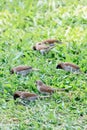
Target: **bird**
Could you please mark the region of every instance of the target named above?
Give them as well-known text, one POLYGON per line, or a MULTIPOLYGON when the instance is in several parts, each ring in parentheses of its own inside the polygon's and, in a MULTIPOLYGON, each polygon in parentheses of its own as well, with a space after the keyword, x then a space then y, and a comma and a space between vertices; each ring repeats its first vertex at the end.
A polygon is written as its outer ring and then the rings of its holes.
POLYGON ((44 52, 47 52, 53 48, 55 47, 51 46, 48 46, 44 44, 38 43, 40 44, 37 44, 33 46, 33 50, 35 50, 40 51, 40 52, 42 55, 46 53, 44 52))
POLYGON ((50 96, 40 96, 34 93, 27 92, 23 91, 16 91, 13 95, 14 100, 16 100, 18 98, 23 99, 21 100, 33 101, 37 99, 41 99, 49 97, 50 96))
POLYGON ((21 65, 16 67, 15 67, 10 70, 10 73, 13 74, 15 73, 19 75, 26 76, 29 72, 34 71, 38 71, 40 69, 32 68, 31 66, 27 66, 21 65))
POLYGON ((80 67, 77 65, 72 63, 66 62, 63 62, 59 63, 56 67, 56 69, 62 69, 69 72, 80 72, 80 67))
POLYGON ((57 91, 64 91, 68 89, 63 88, 65 89, 56 89, 46 85, 40 80, 37 80, 36 83, 38 91, 43 94, 51 94, 57 91))

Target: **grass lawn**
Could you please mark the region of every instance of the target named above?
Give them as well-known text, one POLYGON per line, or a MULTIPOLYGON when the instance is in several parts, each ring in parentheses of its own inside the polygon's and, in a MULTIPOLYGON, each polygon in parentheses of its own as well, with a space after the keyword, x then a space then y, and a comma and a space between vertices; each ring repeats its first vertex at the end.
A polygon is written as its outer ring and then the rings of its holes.
POLYGON ((0 0, 0 130, 87 130, 87 74, 86 76, 87 70, 87 0, 52 0, 0 0), (61 92, 55 93, 49 98, 42 100, 37 100, 33 102, 29 102, 26 106, 14 102, 13 97, 13 93, 17 90, 29 91, 37 94, 41 95, 36 88, 35 81, 39 79, 42 80, 46 84, 54 87, 55 88, 64 88, 71 87, 68 92, 61 92), (41 41, 45 40, 50 38, 57 39, 63 42, 63 44, 56 44, 55 48, 52 49, 48 54, 42 55, 38 52, 32 50, 32 46, 41 41), (79 75, 65 72, 66 71, 56 69, 56 65, 60 62, 70 62, 78 65, 84 73, 79 75), (13 75, 10 74, 10 69, 19 65, 28 65, 41 70, 38 72, 32 72, 25 77, 20 76, 15 74, 13 75))

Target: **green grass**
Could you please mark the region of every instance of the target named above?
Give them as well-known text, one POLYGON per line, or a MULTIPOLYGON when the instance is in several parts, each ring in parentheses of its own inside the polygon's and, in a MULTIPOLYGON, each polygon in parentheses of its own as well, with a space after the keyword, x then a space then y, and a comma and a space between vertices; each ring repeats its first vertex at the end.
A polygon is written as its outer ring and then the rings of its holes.
POLYGON ((87 130, 87 77, 85 74, 81 74, 77 75, 68 73, 62 70, 56 70, 56 66, 60 61, 67 62, 72 62, 79 65, 81 69, 84 73, 87 73, 87 5, 86 7, 87 1, 83 0, 78 1, 78 0, 72 1, 74 0, 66 0, 63 1, 59 0, 2 0, 0 2, 0 129, 5 130, 9 129, 10 130, 87 130), (54 93, 50 99, 38 100, 34 102, 29 102, 26 107, 20 104, 15 104, 13 98, 13 93, 17 90, 24 90, 32 92, 39 94, 34 83, 38 79, 42 80, 43 82, 56 88, 66 88, 71 86, 70 92, 58 93, 54 93), (32 46, 36 43, 50 38, 55 38, 60 40, 65 44, 58 45, 47 54, 43 56, 38 52, 32 50, 32 46), (10 69, 15 66, 22 65, 20 64, 32 66, 41 70, 38 72, 32 72, 25 77, 18 76, 14 74, 15 75, 10 75, 10 69), (6 99, 12 99, 7 102, 6 99))

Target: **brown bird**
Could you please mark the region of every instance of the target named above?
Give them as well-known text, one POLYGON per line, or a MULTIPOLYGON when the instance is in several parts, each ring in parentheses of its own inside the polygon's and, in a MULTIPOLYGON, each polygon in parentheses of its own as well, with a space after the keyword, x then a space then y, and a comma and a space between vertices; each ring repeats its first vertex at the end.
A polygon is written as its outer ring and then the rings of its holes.
POLYGON ((53 48, 53 46, 48 46, 44 44, 38 43, 40 44, 35 44, 37 45, 33 46, 33 50, 41 51, 40 52, 41 54, 45 54, 43 53, 47 52, 53 48))
POLYGON ((16 91, 13 96, 14 100, 16 100, 18 98, 29 101, 33 101, 40 98, 41 99, 49 97, 50 96, 39 96, 34 93, 27 92, 21 91, 16 91))
POLYGON ((57 91, 64 91, 68 89, 58 89, 52 88, 49 86, 45 85, 42 81, 38 80, 37 79, 36 83, 38 91, 44 94, 51 94, 57 91))
POLYGON ((65 70, 69 72, 80 72, 80 67, 74 64, 66 62, 63 62, 59 63, 56 67, 57 69, 61 69, 65 70))
POLYGON ((29 66, 25 66, 22 65, 12 68, 10 72, 12 73, 10 74, 16 73, 17 74, 21 74, 19 75, 25 76, 30 72, 36 70, 34 71, 38 71, 40 69, 33 68, 29 66))

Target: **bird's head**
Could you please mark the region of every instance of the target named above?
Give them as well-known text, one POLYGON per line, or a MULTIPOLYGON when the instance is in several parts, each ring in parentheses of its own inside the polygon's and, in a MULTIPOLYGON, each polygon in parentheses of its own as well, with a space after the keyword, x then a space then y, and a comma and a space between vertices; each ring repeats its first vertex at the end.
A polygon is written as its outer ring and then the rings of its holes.
POLYGON ((62 69, 62 63, 59 63, 56 67, 56 69, 62 69))
POLYGON ((36 46, 33 46, 33 50, 36 50, 36 46))
POLYGON ((42 86, 43 85, 42 81, 38 80, 36 81, 36 85, 38 85, 42 86))

